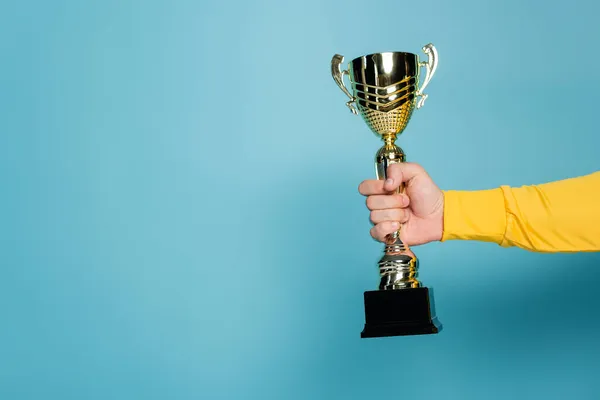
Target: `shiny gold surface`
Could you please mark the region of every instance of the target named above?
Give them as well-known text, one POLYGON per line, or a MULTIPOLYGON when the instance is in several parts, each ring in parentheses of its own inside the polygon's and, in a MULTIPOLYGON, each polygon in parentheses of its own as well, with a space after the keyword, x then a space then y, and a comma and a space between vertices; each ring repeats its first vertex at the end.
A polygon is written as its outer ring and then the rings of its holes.
POLYGON ((355 100, 354 96, 352 95, 346 87, 343 81, 343 77, 349 74, 348 70, 341 70, 341 64, 343 63, 344 57, 340 55, 334 55, 331 62, 331 70, 332 76, 335 81, 343 92, 348 96, 350 100, 346 104, 349 108, 353 114, 357 115, 357 111, 353 104, 355 100))
MULTIPOLYGON (((389 52, 368 54, 351 60, 347 69, 342 69, 344 57, 337 54, 333 56, 331 63, 331 71, 333 79, 350 100, 346 104, 354 114, 362 117, 371 131, 381 138, 384 143, 375 156, 377 179, 386 179, 389 165, 404 162, 406 158, 404 151, 394 143, 406 128, 415 110, 422 107, 427 97, 422 91, 427 87, 437 68, 437 51, 431 43, 422 48, 428 57, 427 61, 421 62, 416 54, 405 52, 389 52), (425 67, 427 73, 419 88, 420 67, 425 67), (349 78, 351 90, 346 87, 343 80, 345 75, 349 78)), ((386 237, 384 253, 378 264, 381 278, 379 287, 383 290, 419 287, 418 274, 418 259, 410 249, 400 239, 401 228, 386 237)), ((403 184, 397 191, 404 192, 403 184)))
MULTIPOLYGON (((402 228, 402 224, 397 231, 387 235, 385 239, 385 244, 384 253, 378 264, 381 278, 380 289, 391 289, 414 288, 422 286, 418 280, 418 261, 416 257, 406 244, 402 242, 400 238, 402 228)), ((376 173, 378 179, 383 180, 387 179, 387 170, 390 165, 406 161, 406 156, 404 151, 393 142, 396 140, 396 134, 385 136, 385 144, 380 148, 375 157, 376 173)), ((397 193, 402 193, 405 189, 404 183, 397 189, 397 193)))
POLYGON ((409 122, 415 107, 414 102, 410 101, 406 101, 396 106, 396 108, 388 111, 380 111, 358 105, 359 112, 373 133, 383 137, 390 136, 395 136, 403 132, 409 122))

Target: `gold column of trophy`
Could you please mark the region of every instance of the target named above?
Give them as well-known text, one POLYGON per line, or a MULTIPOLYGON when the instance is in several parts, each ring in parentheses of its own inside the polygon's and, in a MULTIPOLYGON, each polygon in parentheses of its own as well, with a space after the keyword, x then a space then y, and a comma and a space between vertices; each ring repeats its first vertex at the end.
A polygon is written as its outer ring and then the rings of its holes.
MULTIPOLYGON (((376 174, 378 179, 386 180, 388 165, 406 161, 405 152, 394 143, 405 129, 415 108, 420 109, 428 96, 423 92, 437 69, 437 51, 431 43, 422 48, 429 58, 421 63, 417 54, 402 52, 385 52, 366 55, 350 60, 347 69, 342 70, 343 56, 335 54, 331 62, 331 70, 334 80, 350 100, 346 104, 355 115, 360 114, 372 131, 385 142, 375 155, 376 174), (426 74, 423 83, 419 86, 420 67, 426 67, 426 74), (348 76, 351 84, 351 90, 347 89, 343 81, 344 74, 348 76)), ((432 291, 418 281, 418 258, 400 239, 400 230, 387 236, 384 253, 378 264, 381 279, 378 290, 364 292, 365 314, 366 320, 361 338, 439 333, 443 327, 436 317, 432 291)), ((398 189, 400 193, 405 189, 403 185, 398 189)))

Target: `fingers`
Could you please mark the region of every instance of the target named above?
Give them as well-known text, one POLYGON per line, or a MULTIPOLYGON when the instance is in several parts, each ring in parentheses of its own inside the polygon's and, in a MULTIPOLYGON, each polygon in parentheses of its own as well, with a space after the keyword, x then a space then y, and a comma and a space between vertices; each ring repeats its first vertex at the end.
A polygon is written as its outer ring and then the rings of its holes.
POLYGON ((370 218, 374 225, 370 231, 371 236, 378 241, 384 242, 386 236, 398 230, 401 224, 405 223, 408 221, 410 213, 405 209, 391 209, 387 210, 375 210, 371 212, 370 218))
POLYGON ((409 204, 409 199, 407 195, 403 194, 395 194, 389 195, 372 195, 367 197, 366 204, 368 209, 372 211, 377 210, 391 209, 398 208, 406 208, 409 204))
POLYGON ((384 183, 383 190, 390 192, 396 190, 402 183, 406 183, 417 176, 426 173, 424 169, 419 165, 414 163, 406 162, 389 165, 387 173, 387 178, 384 183))
POLYGON ((420 165, 414 163, 404 162, 402 163, 393 164, 388 167, 386 180, 365 180, 359 186, 359 192, 363 195, 367 197, 366 202, 368 209, 371 210, 370 217, 371 221, 374 225, 370 231, 372 237, 378 241, 385 242, 386 236, 397 231, 401 224, 407 223, 411 214, 408 208, 410 202, 409 197, 405 194, 395 193, 402 183, 409 184, 411 180, 419 176, 428 174, 420 165))
POLYGON ((402 183, 406 183, 421 174, 426 174, 426 171, 420 165, 409 162, 403 162, 390 165, 387 172, 387 178, 385 181, 381 180, 364 180, 359 186, 359 192, 365 196, 387 194, 396 190, 402 183))
POLYGON ((384 180, 365 180, 359 185, 358 189, 361 194, 366 196, 375 195, 389 194, 388 191, 384 190, 384 180))
POLYGON ((400 225, 397 221, 387 221, 378 224, 372 227, 370 231, 371 236, 377 241, 384 242, 387 235, 397 231, 400 225))
POLYGON ((373 224, 378 224, 386 222, 397 222, 404 223, 408 221, 409 215, 408 210, 404 209, 389 209, 385 210, 377 210, 371 211, 370 215, 370 219, 373 224))

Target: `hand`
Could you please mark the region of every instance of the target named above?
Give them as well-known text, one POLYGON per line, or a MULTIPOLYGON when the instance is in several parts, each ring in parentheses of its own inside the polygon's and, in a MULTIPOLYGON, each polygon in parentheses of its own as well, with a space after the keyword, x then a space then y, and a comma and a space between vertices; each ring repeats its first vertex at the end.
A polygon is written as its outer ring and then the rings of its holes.
POLYGON ((370 217, 371 221, 374 225, 370 232, 372 237, 378 241, 385 242, 385 236, 398 230, 399 226, 403 223, 400 236, 401 240, 409 246, 418 245, 441 240, 443 229, 444 196, 442 192, 423 168, 417 164, 405 162, 391 165, 388 168, 387 180, 365 180, 359 186, 359 191, 362 195, 367 196, 366 203, 369 210, 371 210, 370 217), (405 194, 397 194, 393 192, 403 183, 405 183, 405 194))

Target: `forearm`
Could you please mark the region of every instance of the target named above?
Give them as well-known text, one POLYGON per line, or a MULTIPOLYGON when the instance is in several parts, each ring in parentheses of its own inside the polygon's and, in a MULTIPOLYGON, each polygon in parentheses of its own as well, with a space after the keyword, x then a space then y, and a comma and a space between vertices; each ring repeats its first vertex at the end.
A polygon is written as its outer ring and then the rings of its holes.
POLYGON ((478 191, 445 191, 444 220, 444 230, 442 240, 474 240, 492 242, 505 247, 514 246, 537 252, 569 252, 600 251, 600 171, 589 175, 549 183, 513 188, 504 186, 494 189, 478 191))

